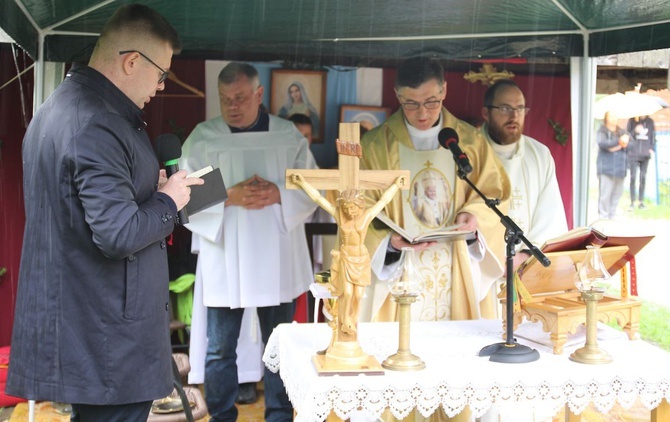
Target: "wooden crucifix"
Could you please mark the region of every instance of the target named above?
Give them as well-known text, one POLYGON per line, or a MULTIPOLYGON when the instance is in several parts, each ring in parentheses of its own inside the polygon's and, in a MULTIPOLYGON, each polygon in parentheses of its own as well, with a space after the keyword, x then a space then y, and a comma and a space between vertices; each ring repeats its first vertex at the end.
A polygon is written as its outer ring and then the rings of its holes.
POLYGON ((339 169, 329 170, 316 170, 290 169, 286 170, 286 189, 302 189, 316 202, 334 218, 338 226, 338 249, 331 252, 332 258, 330 281, 329 287, 333 296, 337 298, 337 319, 332 341, 325 354, 315 356, 315 364, 320 372, 349 370, 370 373, 362 368, 380 367, 376 360, 362 351, 357 340, 357 332, 359 305, 366 286, 371 282, 370 256, 364 244, 365 236, 369 225, 375 217, 393 198, 400 189, 408 189, 410 172, 405 170, 360 170, 361 151, 359 123, 340 123, 340 137, 337 141, 339 169), (385 191, 377 203, 367 208, 361 192, 367 189, 378 189, 385 191), (318 190, 339 190, 339 195, 335 204, 330 203, 318 190))

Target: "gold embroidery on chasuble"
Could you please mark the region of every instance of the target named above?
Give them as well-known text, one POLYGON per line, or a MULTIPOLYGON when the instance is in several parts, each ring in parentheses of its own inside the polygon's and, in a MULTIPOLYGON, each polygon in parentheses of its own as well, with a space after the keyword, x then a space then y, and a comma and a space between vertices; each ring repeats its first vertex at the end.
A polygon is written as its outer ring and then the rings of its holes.
POLYGON ((523 186, 524 189, 520 189, 518 185, 512 189, 509 205, 509 215, 522 231, 527 232, 528 230, 528 216, 530 215, 528 211, 529 210, 526 192, 524 190, 526 186, 523 186))
MULTIPOLYGON (((411 189, 402 191, 403 217, 403 227, 412 235, 428 232, 453 224, 454 213, 453 189, 455 181, 454 163, 447 151, 418 151, 410 149, 399 143, 400 168, 411 171, 411 189)), ((425 283, 425 287, 420 299, 411 307, 412 321, 422 321, 449 320, 451 315, 452 244, 448 242, 438 242, 434 245, 415 255, 417 265, 425 283)))

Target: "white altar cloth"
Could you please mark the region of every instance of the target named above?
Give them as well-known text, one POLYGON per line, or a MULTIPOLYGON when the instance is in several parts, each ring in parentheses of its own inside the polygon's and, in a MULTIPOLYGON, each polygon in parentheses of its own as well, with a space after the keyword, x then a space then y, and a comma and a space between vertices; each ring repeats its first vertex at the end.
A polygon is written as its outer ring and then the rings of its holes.
MULTIPOLYGON (((670 400, 670 354, 641 340, 632 341, 619 337, 599 341, 599 346, 613 357, 613 363, 602 365, 580 364, 569 360, 569 354, 584 343, 567 347, 562 355, 554 355, 549 347, 520 338, 519 343, 528 345, 538 350, 541 356, 538 361, 521 364, 495 363, 477 354, 485 346, 503 341, 502 321, 495 320, 473 321, 412 322, 410 349, 426 363, 426 369, 412 372, 385 371, 383 376, 318 376, 310 359, 317 351, 326 348, 330 341, 331 329, 325 324, 282 324, 275 329, 269 340, 264 356, 265 365, 275 372, 279 370, 296 413, 296 421, 323 421, 333 410, 340 419, 347 419, 352 411, 362 410, 377 419, 387 406, 396 417, 403 418, 415 407, 425 416, 431 415, 441 404, 448 416, 455 416, 468 404, 476 416, 480 416, 494 405, 502 415, 520 404, 545 409, 549 406, 557 412, 566 402, 573 413, 580 414, 591 401, 601 413, 608 413, 616 401, 626 409, 638 400, 649 409, 654 409, 663 399, 670 400)), ((364 351, 376 357, 380 363, 398 350, 398 323, 360 323, 359 328, 359 341, 364 351)))

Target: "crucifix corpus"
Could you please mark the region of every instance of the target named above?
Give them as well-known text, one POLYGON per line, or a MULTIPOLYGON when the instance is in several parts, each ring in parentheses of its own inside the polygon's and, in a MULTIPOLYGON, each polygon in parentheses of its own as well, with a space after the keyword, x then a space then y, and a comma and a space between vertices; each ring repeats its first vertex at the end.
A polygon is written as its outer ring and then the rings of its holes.
POLYGON ((410 172, 405 170, 360 170, 361 145, 359 123, 340 123, 340 136, 337 142, 339 169, 321 170, 286 169, 286 189, 303 189, 312 200, 333 216, 338 226, 338 248, 331 251, 332 259, 328 287, 332 296, 337 299, 336 310, 333 314, 333 334, 329 347, 312 358, 319 375, 350 373, 383 374, 383 370, 375 358, 365 353, 359 345, 357 336, 359 305, 366 286, 370 284, 371 277, 370 256, 364 243, 367 228, 374 218, 393 198, 400 189, 408 189, 410 172), (377 203, 367 209, 363 195, 365 189, 385 190, 377 203), (335 205, 328 201, 318 190, 338 190, 339 194, 335 205))

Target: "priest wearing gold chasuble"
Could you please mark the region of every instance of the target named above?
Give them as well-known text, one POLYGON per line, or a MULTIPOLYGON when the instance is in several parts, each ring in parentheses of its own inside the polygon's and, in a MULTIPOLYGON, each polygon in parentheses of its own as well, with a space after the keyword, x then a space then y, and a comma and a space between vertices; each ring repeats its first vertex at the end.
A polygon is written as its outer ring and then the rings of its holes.
MULTIPOLYGON (((412 305, 412 321, 459 320, 497 317, 498 302, 494 283, 504 272, 505 254, 504 227, 497 216, 468 184, 457 176, 457 168, 451 152, 439 146, 438 133, 445 127, 453 128, 458 134, 460 147, 469 158, 473 171, 467 176, 488 199, 501 199, 500 212, 507 213, 510 186, 505 171, 490 147, 474 127, 458 119, 442 106, 447 90, 443 68, 437 61, 425 58, 412 58, 399 65, 394 89, 402 107, 383 124, 367 133, 362 140, 362 168, 378 170, 410 169, 412 189, 399 192, 384 210, 388 217, 413 235, 460 223, 463 230, 476 230, 478 239, 430 242, 410 245, 388 228, 371 225, 365 242, 371 256, 372 282, 361 305, 360 321, 392 321, 397 319, 396 303, 391 300, 386 281, 396 265, 392 259, 403 246, 412 246, 426 286, 419 301, 412 305), (440 218, 425 219, 425 207, 420 206, 422 199, 430 203, 433 210, 444 210, 440 218)), ((377 202, 382 191, 367 191, 369 203, 377 202)))

